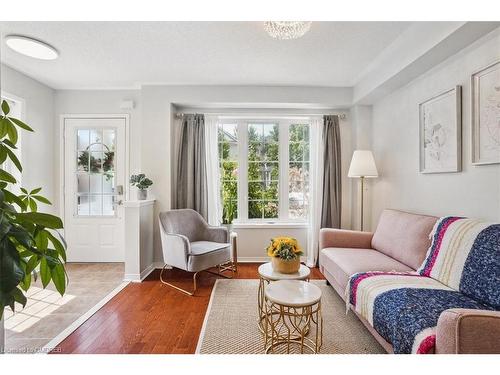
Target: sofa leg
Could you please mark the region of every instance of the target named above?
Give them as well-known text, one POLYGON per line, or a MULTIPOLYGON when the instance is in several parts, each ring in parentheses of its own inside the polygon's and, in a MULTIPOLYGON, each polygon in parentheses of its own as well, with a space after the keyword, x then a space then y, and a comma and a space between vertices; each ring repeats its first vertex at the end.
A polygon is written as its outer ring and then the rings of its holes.
POLYGON ((328 280, 327 278, 326 283, 326 285, 329 286, 331 286, 331 284, 328 280))

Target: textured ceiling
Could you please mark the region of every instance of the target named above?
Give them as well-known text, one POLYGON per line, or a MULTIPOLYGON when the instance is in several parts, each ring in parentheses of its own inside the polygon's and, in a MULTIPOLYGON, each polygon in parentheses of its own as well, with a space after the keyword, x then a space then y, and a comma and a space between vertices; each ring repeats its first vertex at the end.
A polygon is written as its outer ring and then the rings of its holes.
POLYGON ((310 32, 298 40, 274 40, 265 33, 262 22, 0 22, 2 36, 1 61, 6 64, 56 89, 75 88, 122 88, 135 87, 141 84, 226 85, 353 86, 364 69, 403 31, 410 26, 410 22, 313 22, 310 32), (60 52, 60 58, 54 61, 39 61, 17 54, 6 47, 3 37, 9 34, 22 34, 42 40, 56 47, 60 52))

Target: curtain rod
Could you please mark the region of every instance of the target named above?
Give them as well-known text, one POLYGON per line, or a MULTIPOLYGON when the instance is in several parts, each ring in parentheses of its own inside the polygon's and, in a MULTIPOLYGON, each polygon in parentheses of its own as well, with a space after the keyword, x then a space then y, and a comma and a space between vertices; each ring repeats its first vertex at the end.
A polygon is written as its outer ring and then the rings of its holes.
MULTIPOLYGON (((323 113, 318 114, 314 113, 299 113, 297 114, 268 114, 256 115, 259 117, 296 117, 319 116, 323 116, 327 114, 323 113)), ((255 117, 250 114, 242 113, 213 113, 209 112, 208 115, 214 115, 230 117, 255 117)), ((336 115, 342 120, 348 119, 346 113, 333 113, 331 114, 336 115)), ((180 119, 186 114, 181 112, 176 112, 175 118, 180 119)))

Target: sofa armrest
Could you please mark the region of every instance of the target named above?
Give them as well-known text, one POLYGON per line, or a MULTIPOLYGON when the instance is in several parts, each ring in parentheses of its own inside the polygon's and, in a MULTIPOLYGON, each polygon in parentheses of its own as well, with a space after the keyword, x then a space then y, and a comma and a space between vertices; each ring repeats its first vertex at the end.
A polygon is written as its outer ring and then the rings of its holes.
POLYGON ((436 334, 436 353, 441 354, 458 354, 462 353, 473 354, 489 354, 493 353, 500 354, 500 311, 481 310, 453 308, 445 311, 441 314, 438 320, 436 334))
POLYGON ((354 248, 371 248, 371 241, 374 233, 368 232, 346 230, 327 228, 320 229, 319 244, 320 249, 331 247, 354 248))

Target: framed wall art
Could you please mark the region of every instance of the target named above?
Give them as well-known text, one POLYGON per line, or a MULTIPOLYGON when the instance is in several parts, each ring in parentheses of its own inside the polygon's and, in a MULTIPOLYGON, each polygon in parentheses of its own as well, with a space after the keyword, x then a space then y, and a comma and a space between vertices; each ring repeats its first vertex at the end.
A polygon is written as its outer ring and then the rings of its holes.
POLYGON ((461 140, 462 136, 461 127, 461 86, 457 86, 453 88, 434 96, 419 104, 420 148, 420 173, 436 173, 457 172, 461 171, 461 140))
POLYGON ((471 78, 471 116, 472 164, 479 165, 500 163, 500 60, 474 73, 471 78))

